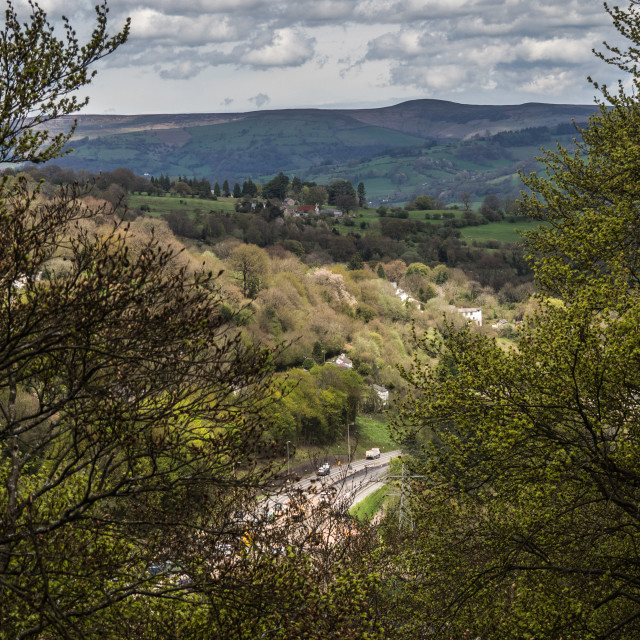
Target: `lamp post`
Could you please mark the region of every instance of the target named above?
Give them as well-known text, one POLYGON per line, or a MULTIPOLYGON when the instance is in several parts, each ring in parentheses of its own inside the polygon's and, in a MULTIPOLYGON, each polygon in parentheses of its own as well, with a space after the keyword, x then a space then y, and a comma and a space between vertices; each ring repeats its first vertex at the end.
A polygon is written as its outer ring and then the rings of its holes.
POLYGON ((287 480, 289 480, 290 472, 290 465, 289 448, 290 442, 289 439, 286 443, 287 451, 287 480))
POLYGON ((347 431, 348 451, 348 467, 346 468, 350 469, 351 467, 351 462, 350 441, 350 435, 349 422, 347 419, 347 431))

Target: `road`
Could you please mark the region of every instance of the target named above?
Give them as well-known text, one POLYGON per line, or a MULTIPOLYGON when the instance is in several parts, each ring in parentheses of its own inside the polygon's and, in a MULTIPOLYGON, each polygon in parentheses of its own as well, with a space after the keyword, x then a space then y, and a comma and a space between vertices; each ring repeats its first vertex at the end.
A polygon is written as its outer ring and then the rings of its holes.
POLYGON ((380 485, 380 479, 386 474, 390 460, 401 455, 400 449, 385 453, 381 453, 380 458, 373 460, 362 460, 352 461, 351 465, 333 466, 329 476, 305 478, 293 484, 291 490, 268 499, 268 510, 277 512, 282 504, 286 510, 293 496, 304 494, 308 495, 312 504, 327 499, 340 503, 342 507, 348 508, 363 498, 380 485))

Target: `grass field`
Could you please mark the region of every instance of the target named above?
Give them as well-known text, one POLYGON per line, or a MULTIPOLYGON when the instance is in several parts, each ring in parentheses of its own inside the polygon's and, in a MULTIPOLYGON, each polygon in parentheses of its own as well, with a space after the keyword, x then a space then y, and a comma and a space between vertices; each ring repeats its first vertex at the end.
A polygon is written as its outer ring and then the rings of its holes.
MULTIPOLYGON (((469 245, 475 240, 482 242, 493 240, 510 244, 522 241, 521 232, 536 228, 540 224, 535 221, 523 221, 516 222, 497 222, 481 225, 464 227, 459 230, 461 239, 469 245)), ((332 226, 336 227, 343 235, 350 233, 365 233, 381 219, 374 208, 361 209, 357 211, 353 226, 345 224, 345 219, 337 219, 332 226), (363 221, 367 228, 360 228, 363 221)), ((408 211, 409 219, 423 220, 429 224, 441 226, 445 223, 445 219, 426 219, 424 214, 453 214, 455 218, 461 218, 464 212, 455 210, 444 210, 440 211, 408 211)))
POLYGON ((503 222, 499 222, 476 226, 467 227, 460 229, 461 237, 468 245, 474 240, 482 241, 493 240, 508 243, 515 243, 523 240, 521 232, 527 230, 534 229, 538 227, 540 223, 536 221, 523 221, 515 223, 503 222))
POLYGON ((356 427, 355 434, 351 437, 352 455, 357 455, 357 457, 364 457, 365 451, 372 447, 379 447, 383 452, 395 449, 397 445, 391 438, 387 430, 387 420, 381 416, 379 417, 358 417, 356 421, 356 427))
POLYGON ((385 500, 389 489, 387 486, 382 486, 355 505, 349 510, 349 513, 360 521, 365 521, 370 520, 377 514, 385 500))
POLYGON ((220 198, 217 200, 201 200, 201 199, 182 196, 151 196, 136 194, 131 194, 128 198, 128 206, 132 209, 144 206, 148 207, 150 211, 144 211, 145 215, 153 217, 176 211, 183 211, 192 215, 214 211, 233 212, 236 200, 233 198, 220 198))
MULTIPOLYGON (((185 212, 192 216, 212 212, 233 212, 237 200, 231 197, 214 200, 204 200, 182 196, 150 196, 139 194, 131 194, 128 198, 128 206, 133 209, 142 207, 145 215, 155 217, 178 211, 185 212)), ((482 225, 460 228, 461 239, 469 245, 475 240, 481 242, 493 240, 510 244, 523 240, 520 232, 538 227, 538 222, 523 221, 514 223, 504 221, 482 225)), ((339 218, 331 221, 331 226, 336 227, 343 236, 352 233, 366 234, 374 227, 376 227, 380 217, 374 208, 361 208, 357 210, 355 219, 339 218), (353 225, 344 223, 348 220, 353 220, 353 225)), ((426 219, 424 214, 448 214, 460 219, 463 212, 458 210, 422 211, 407 211, 409 219, 422 220, 431 225, 444 225, 444 219, 426 219)))

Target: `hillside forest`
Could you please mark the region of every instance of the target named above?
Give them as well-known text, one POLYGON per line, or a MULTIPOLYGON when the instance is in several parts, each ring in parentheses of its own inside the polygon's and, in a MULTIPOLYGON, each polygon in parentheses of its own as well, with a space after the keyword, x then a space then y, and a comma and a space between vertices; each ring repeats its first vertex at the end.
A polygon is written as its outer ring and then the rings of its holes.
MULTIPOLYGON (((515 336, 515 324, 523 319, 534 290, 531 274, 516 243, 493 240, 466 243, 460 236, 460 228, 492 224, 496 229, 517 227, 515 213, 509 223, 498 197, 489 198, 479 211, 437 210, 427 195, 401 208, 372 211, 356 206, 337 221, 333 213, 285 216, 286 198, 304 202, 304 188, 330 192, 332 186, 300 185, 298 194, 288 185, 282 199, 257 196, 231 196, 199 195, 190 180, 175 180, 167 193, 160 193, 153 183, 124 169, 94 177, 52 167, 29 166, 11 179, 23 179, 45 199, 53 196, 57 187, 69 188, 84 178, 82 201, 100 210, 102 215, 86 225, 91 234, 106 235, 114 220, 126 219, 129 254, 135 257, 152 237, 163 247, 179 252, 179 261, 192 272, 202 269, 220 274, 221 313, 253 345, 267 345, 277 349, 275 364, 288 385, 269 432, 278 443, 290 440, 297 445, 331 446, 343 440, 346 422, 355 420, 358 414, 377 414, 382 407, 371 385, 379 385, 402 395, 408 388, 397 367, 410 363, 414 330, 422 332, 441 326, 444 318, 458 316, 457 307, 481 306, 486 324, 480 331, 508 340, 515 336), (354 364, 348 371, 322 366, 344 352, 354 364), (399 296, 400 289, 413 300, 399 296), (182 183, 196 194, 179 187, 182 183)), ((54 280, 66 278, 69 265, 63 252, 50 258, 44 266, 43 276, 54 280)))

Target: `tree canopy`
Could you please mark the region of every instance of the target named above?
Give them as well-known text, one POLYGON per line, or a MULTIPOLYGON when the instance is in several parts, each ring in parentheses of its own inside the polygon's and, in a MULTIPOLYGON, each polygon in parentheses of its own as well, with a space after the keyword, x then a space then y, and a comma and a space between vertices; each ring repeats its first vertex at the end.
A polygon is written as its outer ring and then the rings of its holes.
MULTIPOLYGON (((369 537, 347 538, 337 532, 351 522, 347 513, 320 508, 301 524, 286 516, 273 528, 258 499, 274 491, 272 459, 283 452, 266 439, 265 413, 275 398, 271 377, 275 349, 253 346, 242 337, 223 298, 218 279, 163 242, 161 224, 140 238, 115 216, 111 205, 95 204, 78 185, 64 186, 46 196, 27 177, 3 176, 0 180, 0 549, 0 636, 10 638, 258 638, 300 638, 309 624, 322 638, 381 636, 374 609, 368 609, 378 583, 364 563, 369 537), (335 542, 316 541, 320 525, 335 542), (316 548, 309 552, 309 532, 316 548)), ((8 69, 14 61, 25 74, 17 95, 27 113, 45 103, 39 123, 80 105, 72 100, 51 98, 87 84, 89 64, 125 40, 127 29, 113 40, 104 35, 107 6, 98 7, 98 27, 89 46, 76 45, 70 26, 66 43, 51 39, 45 14, 35 5, 23 39, 6 35, 19 30, 10 3, 0 61, 8 69), (64 59, 71 75, 47 76, 47 63, 53 67, 64 59), (73 72, 76 56, 85 61, 73 72)), ((59 153, 67 134, 42 147, 47 138, 4 111, 0 157, 44 160, 59 153)), ((303 496, 290 497, 304 508, 303 496)))
POLYGON ((637 265, 639 192, 634 177, 639 160, 637 58, 639 15, 635 4, 628 9, 607 8, 620 32, 632 40, 628 50, 611 47, 607 59, 632 74, 633 92, 602 90, 605 101, 584 130, 577 151, 547 151, 544 156, 545 172, 524 178, 532 193, 523 197, 522 210, 547 224, 528 234, 529 257, 542 290, 537 309, 520 328, 517 349, 507 349, 467 327, 459 331, 448 324, 441 335, 420 339, 423 354, 405 374, 414 389, 396 426, 413 452, 411 514, 414 531, 400 542, 399 572, 415 576, 398 599, 398 621, 419 608, 428 622, 414 619, 406 628, 407 637, 417 637, 428 626, 437 637, 521 638, 636 638, 640 632, 640 576, 638 569, 640 436, 638 338, 639 314, 637 265), (424 358, 437 358, 438 365, 424 365, 424 358))
POLYGON ((61 116, 76 112, 88 103, 88 98, 78 99, 77 91, 91 82, 97 72, 90 67, 97 61, 110 54, 127 40, 130 24, 128 19, 121 31, 112 37, 107 32, 108 8, 106 2, 96 6, 96 25, 88 42, 81 44, 68 20, 63 17, 64 39, 57 38, 44 10, 30 0, 31 13, 28 22, 22 23, 12 4, 8 2, 3 27, 0 33, 0 59, 4 65, 0 79, 0 162, 30 161, 35 162, 47 161, 61 154, 75 127, 50 137, 46 124, 61 116))

